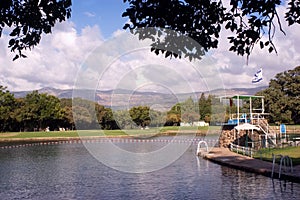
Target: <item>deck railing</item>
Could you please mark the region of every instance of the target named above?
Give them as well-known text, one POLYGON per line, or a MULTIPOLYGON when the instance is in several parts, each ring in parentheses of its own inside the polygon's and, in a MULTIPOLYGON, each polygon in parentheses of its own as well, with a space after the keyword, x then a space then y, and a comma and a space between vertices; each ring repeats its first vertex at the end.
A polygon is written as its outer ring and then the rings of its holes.
POLYGON ((233 153, 234 152, 244 155, 248 156, 253 157, 254 153, 256 152, 253 148, 249 147, 240 146, 232 143, 230 145, 230 149, 233 153))

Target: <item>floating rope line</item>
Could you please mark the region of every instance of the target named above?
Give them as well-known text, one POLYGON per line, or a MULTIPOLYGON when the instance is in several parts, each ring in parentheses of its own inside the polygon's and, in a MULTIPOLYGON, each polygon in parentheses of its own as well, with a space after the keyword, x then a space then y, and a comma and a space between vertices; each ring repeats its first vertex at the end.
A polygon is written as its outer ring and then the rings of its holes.
MULTIPOLYGON (((116 143, 177 143, 179 144, 190 143, 194 145, 198 144, 198 142, 203 140, 203 138, 185 139, 142 139, 122 138, 102 138, 100 139, 77 139, 67 140, 55 141, 39 142, 35 142, 22 144, 18 144, 2 146, 1 145, 0 149, 5 149, 20 148, 24 147, 41 146, 51 145, 70 144, 79 144, 100 143, 105 143, 109 142, 116 143)), ((206 140, 203 141, 205 141, 210 145, 208 146, 213 146, 219 141, 216 139, 210 139, 206 140)))

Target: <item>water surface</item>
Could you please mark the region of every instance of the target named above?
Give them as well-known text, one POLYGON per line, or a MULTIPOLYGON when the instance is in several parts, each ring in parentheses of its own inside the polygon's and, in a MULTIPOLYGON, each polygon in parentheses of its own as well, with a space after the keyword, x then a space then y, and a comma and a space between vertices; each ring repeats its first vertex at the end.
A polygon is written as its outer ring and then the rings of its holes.
MULTIPOLYGON (((275 180, 262 176, 233 169, 219 165, 195 156, 196 148, 195 144, 181 157, 175 162, 161 170, 149 173, 136 174, 126 173, 114 170, 104 165, 93 157, 89 153, 82 144, 57 144, 46 146, 38 146, 24 147, 12 149, 0 149, 0 199, 252 199, 300 199, 300 184, 290 182, 275 180)), ((133 144, 121 144, 128 148, 136 148, 133 144)), ((156 145, 151 143, 146 143, 142 145, 156 145)))

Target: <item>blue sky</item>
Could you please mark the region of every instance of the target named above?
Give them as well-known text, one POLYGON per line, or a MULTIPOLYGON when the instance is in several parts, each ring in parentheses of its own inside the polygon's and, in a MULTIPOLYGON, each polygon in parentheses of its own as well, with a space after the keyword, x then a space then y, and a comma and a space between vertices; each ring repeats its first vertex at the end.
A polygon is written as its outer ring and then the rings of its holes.
MULTIPOLYGON (((122 14, 126 9, 127 5, 123 3, 123 0, 73 0, 72 13, 71 19, 62 23, 57 23, 53 29, 52 34, 48 35, 43 35, 40 44, 31 51, 25 53, 29 58, 12 61, 13 55, 7 47, 9 39, 8 35, 4 33, 0 39, 0 85, 6 86, 9 90, 14 91, 33 90, 45 87, 52 87, 62 89, 68 89, 73 88, 76 82, 76 78, 80 72, 83 64, 89 57, 96 48, 103 48, 103 45, 110 41, 111 49, 126 49, 126 47, 135 47, 132 40, 120 40, 120 34, 124 33, 123 27, 127 20, 126 18, 122 18, 122 14)), ((282 19, 282 26, 286 33, 286 36, 279 31, 278 26, 274 42, 278 51, 278 56, 275 53, 269 54, 266 49, 261 50, 258 46, 254 48, 247 65, 247 59, 228 51, 230 47, 226 38, 232 34, 224 31, 220 33, 219 48, 209 52, 206 57, 210 60, 212 64, 213 74, 218 74, 222 78, 220 87, 228 88, 245 87, 267 86, 270 79, 274 77, 277 73, 294 68, 300 64, 300 32, 299 25, 288 27, 286 23, 282 19), (255 72, 262 67, 264 74, 264 78, 263 82, 253 85, 251 81, 255 72)), ((142 66, 151 65, 153 61, 159 64, 172 65, 172 69, 177 70, 186 75, 186 79, 195 91, 202 91, 203 79, 194 75, 195 73, 189 64, 184 68, 180 68, 183 62, 171 63, 167 60, 152 55, 148 55, 148 52, 138 52, 134 49, 128 49, 131 53, 137 52, 132 58, 121 59, 115 62, 119 64, 111 68, 104 80, 101 80, 101 90, 115 89, 114 86, 120 86, 120 72, 129 73, 133 76, 137 66, 142 66)), ((166 87, 176 84, 176 88, 177 92, 185 92, 186 86, 182 85, 171 78, 167 74, 163 74, 166 78, 166 87)), ((284 6, 280 6, 278 10, 280 17, 284 18, 285 10, 284 6)), ((107 56, 111 53, 109 49, 102 52, 103 56, 107 56)), ((152 71, 153 78, 158 78, 160 74, 152 71)), ((203 74, 204 70, 200 67, 196 69, 203 74)), ((211 76, 209 81, 214 82, 216 78, 211 76)), ((136 81, 143 82, 145 77, 139 76, 142 78, 136 81)), ((126 82, 132 81, 132 78, 128 78, 126 82)))
POLYGON ((123 3, 123 0, 73 0, 72 13, 71 20, 75 22, 77 30, 80 30, 88 25, 92 26, 97 25, 101 28, 101 32, 104 38, 109 38, 117 29, 122 29, 124 25, 127 20, 126 18, 122 17, 122 13, 126 10, 127 3, 123 3))

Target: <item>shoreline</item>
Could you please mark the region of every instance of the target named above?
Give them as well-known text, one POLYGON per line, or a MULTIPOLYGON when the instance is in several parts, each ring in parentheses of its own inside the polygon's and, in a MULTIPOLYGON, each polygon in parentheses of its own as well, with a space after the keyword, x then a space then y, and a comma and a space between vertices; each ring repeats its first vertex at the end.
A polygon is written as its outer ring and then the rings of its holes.
POLYGON ((84 140, 88 140, 103 139, 108 138, 106 139, 115 138, 133 138, 133 137, 125 135, 119 135, 117 136, 87 136, 79 137, 81 136, 73 137, 42 137, 24 138, 0 138, 0 144, 3 143, 8 143, 25 142, 48 142, 65 141, 84 140))
MULTIPOLYGON (((168 136, 185 135, 195 135, 195 137, 198 137, 212 135, 219 135, 219 133, 209 133, 205 131, 201 131, 179 130, 181 131, 173 130, 167 130, 167 131, 156 133, 133 134, 119 134, 113 135, 115 134, 109 135, 111 134, 105 135, 83 135, 69 136, 65 135, 61 136, 51 136, 51 132, 49 132, 49 136, 24 137, 17 137, 18 133, 5 133, 1 137, 1 132, 0 135, 0 143, 19 142, 23 142, 44 141, 48 141, 79 140, 99 139, 108 138, 121 138, 140 139, 144 139, 151 138, 168 136)), ((61 132, 64 133, 66 132, 61 132)))
MULTIPOLYGON (((265 161, 253 158, 232 152, 228 149, 227 148, 223 148, 215 147, 210 152, 203 155, 203 158, 209 160, 213 162, 221 165, 226 166, 240 170, 253 173, 263 175, 272 178, 272 163, 270 162, 265 161)), ((300 183, 300 165, 295 165, 297 166, 293 166, 293 172, 286 171, 282 171, 281 174, 281 180, 289 180, 291 181, 300 183)), ((278 179, 279 177, 279 166, 280 165, 276 164, 274 169, 273 178, 278 179)))
MULTIPOLYGON (((179 133, 175 131, 166 131, 168 132, 159 133, 155 135, 151 134, 130 135, 112 135, 92 136, 63 136, 59 137, 55 136, 51 137, 52 136, 42 137, 38 137, 18 138, 14 138, 4 137, 0 138, 0 148, 2 144, 6 145, 10 145, 21 143, 26 143, 47 142, 52 142, 73 141, 79 141, 81 140, 86 141, 91 140, 112 139, 141 139, 139 140, 148 139, 153 139, 157 137, 160 137, 175 136, 179 133)), ((195 134, 195 137, 198 137, 205 136, 205 134, 200 133, 193 133, 189 131, 187 132, 180 132, 180 134, 184 135, 195 134)), ((209 135, 219 135, 217 134, 206 134, 209 135)))

